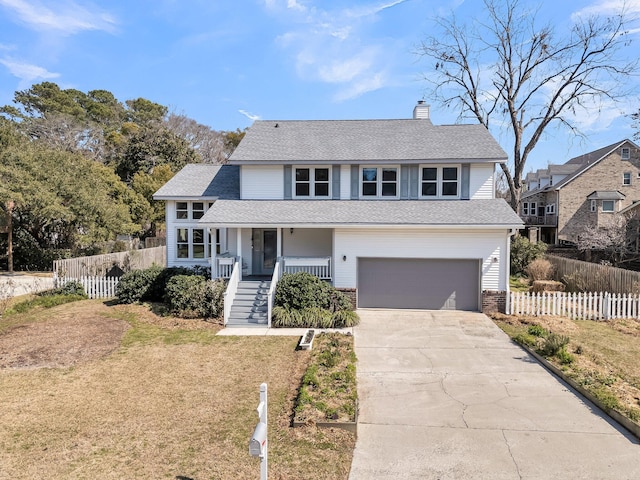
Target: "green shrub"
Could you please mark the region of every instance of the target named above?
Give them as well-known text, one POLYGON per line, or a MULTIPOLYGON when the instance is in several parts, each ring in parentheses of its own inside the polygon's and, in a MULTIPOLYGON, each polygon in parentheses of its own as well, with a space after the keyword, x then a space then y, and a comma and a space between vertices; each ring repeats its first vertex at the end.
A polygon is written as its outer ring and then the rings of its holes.
POLYGON ((546 357, 556 356, 561 350, 565 349, 570 340, 568 336, 560 335, 554 333, 550 333, 545 339, 542 345, 539 349, 539 353, 546 357))
POLYGON ((539 325, 535 324, 529 326, 527 332, 531 335, 535 337, 545 337, 548 335, 548 331, 539 325))
POLYGON ((173 314, 185 318, 214 318, 219 316, 222 310, 222 304, 225 285, 223 281, 215 281, 208 280, 198 275, 177 275, 172 277, 167 283, 165 294, 165 300, 169 309, 173 314))
POLYGON ((283 274, 277 285, 274 302, 275 306, 281 306, 291 310, 301 310, 307 308, 321 308, 328 309, 331 303, 333 287, 326 282, 311 274, 304 272, 299 272, 292 274, 283 274))
POLYGON ((143 299, 147 301, 158 302, 164 301, 166 287, 169 281, 174 277, 180 275, 184 275, 189 276, 194 275, 198 275, 193 268, 185 267, 169 267, 161 270, 157 276, 153 280, 143 299))
POLYGON ((571 353, 567 352, 565 348, 562 348, 561 350, 557 352, 556 357, 560 362, 562 365, 566 365, 570 364, 574 362, 575 358, 571 353))
POLYGON ((525 275, 527 267, 532 261, 544 255, 547 248, 546 244, 541 242, 537 243, 531 243, 526 237, 518 236, 511 242, 511 275, 525 275))
POLYGON ((134 270, 126 273, 121 277, 116 288, 116 296, 120 303, 136 303, 145 300, 149 300, 152 292, 152 286, 164 269, 159 266, 154 266, 141 270, 134 270))
POLYGON ((88 297, 81 282, 72 280, 66 282, 60 287, 42 292, 38 296, 42 296, 69 295, 80 296, 86 299, 88 297))

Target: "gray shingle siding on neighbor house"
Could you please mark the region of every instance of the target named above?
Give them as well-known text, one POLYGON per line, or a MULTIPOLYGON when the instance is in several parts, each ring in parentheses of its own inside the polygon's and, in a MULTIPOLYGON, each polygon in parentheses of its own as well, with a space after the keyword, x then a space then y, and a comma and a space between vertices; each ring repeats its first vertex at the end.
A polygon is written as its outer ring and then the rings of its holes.
POLYGON ((429 119, 407 119, 403 120, 336 120, 292 121, 257 121, 250 127, 242 141, 230 158, 230 164, 266 164, 270 162, 284 164, 327 163, 340 164, 356 163, 360 164, 375 163, 413 163, 481 161, 506 161, 507 155, 483 125, 454 125, 434 126, 429 119))
POLYGON ((188 164, 154 194, 154 199, 158 200, 175 199, 217 199, 239 199, 239 167, 230 165, 192 164, 188 164))
POLYGON ((453 226, 517 228, 522 227, 522 221, 503 199, 488 199, 486 200, 447 201, 347 200, 326 200, 322 201, 306 200, 218 200, 200 220, 200 223, 233 227, 246 225, 261 226, 293 225, 308 226, 388 226, 395 225, 404 227, 421 226, 453 226))

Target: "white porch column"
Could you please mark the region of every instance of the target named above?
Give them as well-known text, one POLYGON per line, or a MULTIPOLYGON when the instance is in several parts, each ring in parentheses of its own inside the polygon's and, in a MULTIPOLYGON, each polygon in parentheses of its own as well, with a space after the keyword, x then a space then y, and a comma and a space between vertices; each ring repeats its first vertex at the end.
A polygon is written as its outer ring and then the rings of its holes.
POLYGON ((240 280, 242 280, 243 265, 242 254, 242 228, 237 228, 236 245, 236 250, 237 252, 236 256, 239 257, 239 263, 240 273, 239 271, 240 280))
POLYGON ((217 262, 216 241, 215 243, 216 235, 216 228, 209 228, 208 230, 209 238, 209 242, 211 245, 210 257, 211 269, 211 278, 215 279, 219 278, 219 275, 217 267, 217 262))
POLYGON ((277 228, 277 250, 276 254, 277 258, 283 257, 282 256, 282 235, 283 229, 281 228, 277 228))

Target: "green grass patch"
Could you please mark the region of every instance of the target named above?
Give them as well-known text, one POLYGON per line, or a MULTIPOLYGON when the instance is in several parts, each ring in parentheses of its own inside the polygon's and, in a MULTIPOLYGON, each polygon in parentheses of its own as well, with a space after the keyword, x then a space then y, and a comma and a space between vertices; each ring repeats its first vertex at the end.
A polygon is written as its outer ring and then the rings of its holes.
POLYGON ((55 295, 41 296, 16 303, 4 313, 8 315, 15 314, 21 314, 26 313, 37 308, 50 308, 61 305, 82 300, 86 300, 87 296, 75 294, 70 295, 59 294, 55 295))
POLYGON ((316 337, 309 365, 303 377, 296 402, 295 411, 295 421, 303 423, 332 421, 354 422, 355 418, 357 399, 355 356, 353 345, 353 337, 337 333, 322 333, 316 337))

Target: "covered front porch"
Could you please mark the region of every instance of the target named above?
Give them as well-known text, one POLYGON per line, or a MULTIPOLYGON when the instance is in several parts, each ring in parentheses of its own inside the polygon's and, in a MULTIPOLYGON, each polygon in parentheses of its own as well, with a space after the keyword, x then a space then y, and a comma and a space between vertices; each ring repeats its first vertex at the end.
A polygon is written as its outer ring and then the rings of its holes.
POLYGON ((217 253, 211 257, 212 278, 229 279, 224 299, 224 325, 265 325, 270 327, 276 286, 282 275, 286 273, 307 272, 329 282, 333 281, 332 265, 333 251, 333 229, 296 228, 292 227, 262 228, 241 228, 227 228, 220 237, 219 249, 223 253, 217 253))
POLYGON ((333 229, 281 227, 277 228, 248 228, 226 229, 226 234, 220 242, 220 252, 212 258, 212 278, 231 278, 234 265, 238 264, 239 281, 248 277, 261 278, 271 277, 276 273, 292 273, 304 271, 331 282, 333 278, 332 270, 333 256, 333 229))

